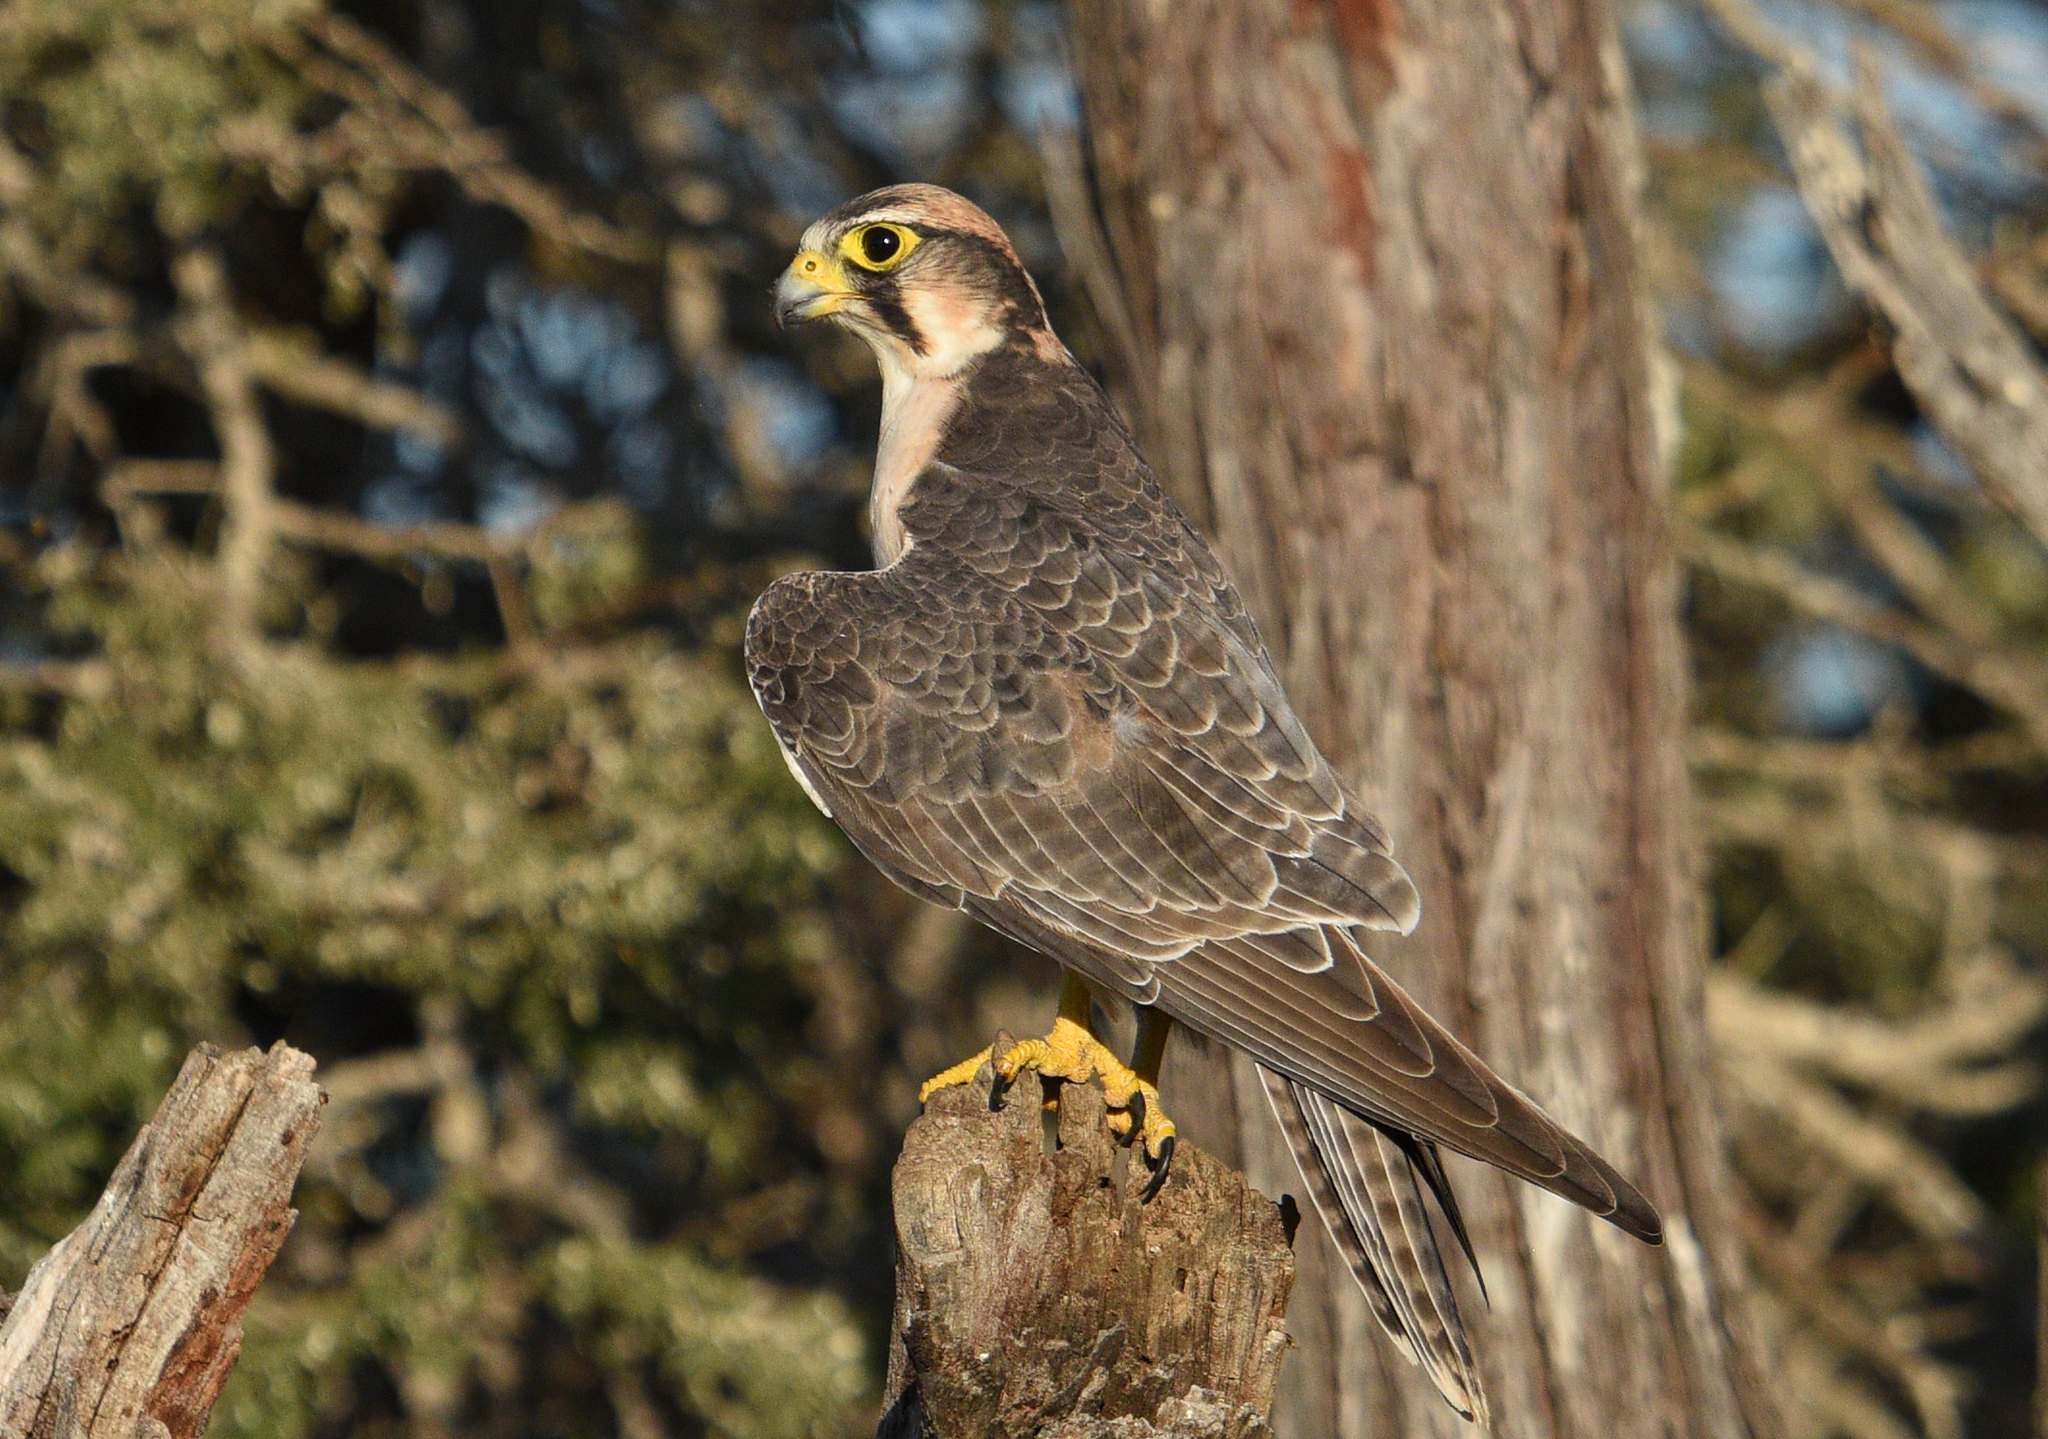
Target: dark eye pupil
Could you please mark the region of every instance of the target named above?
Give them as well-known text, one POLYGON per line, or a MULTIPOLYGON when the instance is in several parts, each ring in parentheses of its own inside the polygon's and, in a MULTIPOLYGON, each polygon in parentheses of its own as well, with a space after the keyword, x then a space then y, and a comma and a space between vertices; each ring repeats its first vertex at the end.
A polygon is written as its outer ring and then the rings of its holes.
POLYGON ((896 255, 901 247, 901 238, 891 229, 875 227, 863 232, 860 243, 864 257, 871 263, 879 265, 885 263, 896 255))

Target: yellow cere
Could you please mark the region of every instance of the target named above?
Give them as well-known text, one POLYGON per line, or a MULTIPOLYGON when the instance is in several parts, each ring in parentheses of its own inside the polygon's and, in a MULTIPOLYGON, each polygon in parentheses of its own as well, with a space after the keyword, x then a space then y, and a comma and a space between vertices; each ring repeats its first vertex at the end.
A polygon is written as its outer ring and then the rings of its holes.
POLYGON ((815 250, 804 250, 794 257, 789 267, 790 273, 824 290, 831 292, 844 292, 849 288, 846 275, 838 261, 815 250))

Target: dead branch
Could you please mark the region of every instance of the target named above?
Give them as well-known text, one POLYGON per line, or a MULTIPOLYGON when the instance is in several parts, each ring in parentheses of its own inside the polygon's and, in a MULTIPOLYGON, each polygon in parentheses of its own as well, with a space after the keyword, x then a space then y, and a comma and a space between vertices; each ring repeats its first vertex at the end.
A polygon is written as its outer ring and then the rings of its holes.
MULTIPOLYGON (((2048 881, 2048 841, 2029 835, 1996 835, 1973 829, 1939 813, 1918 813, 1893 807, 1866 817, 1881 821, 1884 845, 1874 846, 1872 837, 1848 822, 1851 807, 1837 799, 1808 804, 1787 793, 1759 790, 1738 795, 1707 794, 1700 805, 1708 836, 1717 845, 1750 847, 1800 855, 1808 860, 1840 858, 1865 862, 1875 859, 1897 871, 1902 863, 1926 863, 1931 855, 1968 849, 1987 855, 2007 879, 2029 883, 2048 881)), ((1893 896, 1896 902, 1906 903, 1908 896, 1893 896)))
POLYGON ((1846 281, 1884 317, 1894 332, 1893 351, 1900 375, 1936 428, 2037 538, 2048 544, 2048 378, 2018 328, 1992 305, 1970 261, 1943 226, 1933 194, 1885 105, 1875 64, 1859 54, 1851 106, 1861 150, 1843 123, 1840 101, 1819 78, 1814 60, 1775 31, 1746 0, 1712 0, 1712 8, 1738 40, 1775 70, 1764 93, 1803 198, 1846 281))
POLYGON ((1058 1150, 1048 1153, 1035 1093, 1014 1092, 1001 1115, 988 1113, 986 1067, 980 1083, 941 1092, 911 1129, 894 1175, 898 1286, 882 1436, 951 1436, 1034 1433, 1045 1439, 1216 1439, 1265 1434, 1286 1337, 1283 1322, 1294 1266, 1280 1209, 1207 1154, 1182 1146, 1168 1184, 1149 1205, 1139 1199, 1148 1175, 1142 1164, 1123 1164, 1106 1130, 1101 1094, 1088 1086, 1061 1090, 1058 1150))
POLYGON ((75 442, 82 445, 97 463, 108 464, 120 450, 112 415, 93 395, 88 379, 96 368, 136 364, 140 345, 132 329, 121 327, 74 331, 54 341, 37 367, 35 389, 50 408, 37 464, 37 476, 46 478, 59 473, 75 442))
POLYGON ((1888 444, 1857 443, 1844 435, 1845 417, 1856 413, 1855 394, 1881 377, 1888 363, 1873 346, 1859 346, 1812 381, 1765 392, 1752 391, 1705 365, 1689 366, 1687 382, 1730 413, 1769 426, 1817 475, 1823 492, 1871 557, 1915 608, 1959 641, 1983 650, 2000 644, 2001 622, 1959 579, 1941 551, 1903 515, 1875 480, 1878 469, 1918 468, 1896 431, 1887 433, 1888 444))
POLYGON ((1943 629, 1922 622, 1836 578, 1804 568, 1785 552, 1757 547, 1703 528, 1687 525, 1677 530, 1684 559, 1732 583, 1774 594, 1796 613, 1899 647, 1925 666, 2008 712, 2043 750, 2048 750, 2048 680, 2038 659, 2011 649, 1981 649, 1943 629))
MULTIPOLYGON (((319 549, 384 561, 422 557, 489 564, 518 558, 528 550, 533 531, 500 534, 479 526, 456 522, 433 521, 399 525, 380 524, 340 511, 313 507, 274 497, 267 506, 269 528, 274 537, 319 549)), ((221 467, 212 462, 130 459, 112 465, 101 488, 102 499, 111 506, 141 495, 216 494, 223 490, 221 467)))
POLYGON ((587 213, 515 164, 501 139, 478 127, 458 99, 437 87, 370 31, 334 13, 303 16, 296 27, 263 27, 249 37, 292 65, 302 77, 354 107, 327 130, 309 136, 262 123, 238 126, 220 138, 226 153, 300 179, 313 174, 339 174, 361 165, 446 174, 475 202, 499 205, 520 217, 536 234, 624 265, 651 265, 662 259, 662 248, 648 236, 587 213))
POLYGON ((1997 980, 1988 975, 1978 989, 1926 1014, 1895 1022, 1762 989, 1723 969, 1710 974, 1707 987, 1707 1020, 1719 1051, 1739 1066, 1750 1058, 1801 1068, 1839 1083, 1881 1094, 1925 1112, 1961 1117, 2001 1114, 2021 1106, 2041 1091, 2040 1067, 2024 1055, 2022 1040, 2048 1017, 2048 986, 2014 967, 2003 967, 1997 980))
POLYGON ((307 407, 326 410, 374 430, 407 431, 440 445, 453 446, 462 440, 462 423, 447 407, 410 387, 376 378, 349 362, 319 351, 308 341, 282 331, 252 332, 246 346, 246 361, 256 381, 282 398, 307 407))
POLYGON ((218 548, 224 618, 232 635, 254 632, 259 587, 276 528, 275 449, 264 419, 256 382, 247 360, 247 344, 235 313, 226 272, 218 253, 199 247, 179 255, 172 272, 185 313, 179 322, 180 338, 195 365, 221 453, 221 489, 225 513, 218 548))
MULTIPOLYGON (((1858 1439, 1894 1439, 1914 1431, 1938 1439, 1959 1439, 1968 1389, 1960 1369, 1939 1357, 1942 1315, 1900 1292, 1900 1254, 1877 1266, 1844 1263, 1849 1227, 1873 1203, 1891 1211, 1914 1236, 1906 1266, 1930 1264, 1947 1278, 1979 1275, 1974 1243, 1991 1227, 1991 1213, 1942 1155, 1913 1132, 1916 1116, 1964 1118, 2012 1111, 2039 1094, 2039 1067, 2022 1056, 2025 1038, 2048 1016, 2048 987, 1989 946, 1980 915, 1961 915, 1951 927, 1962 952, 1944 961, 1948 995, 1921 1013, 1898 1021, 1823 1005, 1756 987, 1724 964, 1707 979, 1707 1018, 1726 1091, 1736 1102, 1737 1130, 1768 1166, 1751 1166, 1752 1185, 1774 1194, 1782 1219, 1754 1199, 1742 1211, 1745 1238, 1783 1321, 1785 1365, 1803 1376, 1795 1392, 1815 1432, 1839 1431, 1858 1439), (1899 1424, 1892 1400, 1908 1400, 1919 1430, 1899 1424)), ((1970 883, 1960 880, 1950 903, 1974 909, 1970 883)), ((1909 1278, 1907 1292, 1927 1287, 1909 1278)))
POLYGON ((323 1100, 309 1056, 280 1044, 267 1053, 251 1049, 225 1057, 208 1045, 192 1052, 157 1114, 132 1145, 89 1218, 35 1266, 0 1329, 0 1431, 14 1439, 199 1439, 241 1348, 243 1312, 294 1223, 289 1197, 319 1121, 323 1100))
POLYGON ((341 512, 280 501, 277 506, 277 529, 286 538, 318 548, 359 555, 371 559, 393 560, 419 555, 487 563, 519 554, 524 548, 525 534, 501 536, 481 527, 461 523, 429 522, 401 525, 382 525, 341 512))
POLYGON ((1877 741, 1832 741, 1775 735, 1761 736, 1699 723, 1688 737, 1688 753, 1700 771, 1749 776, 1781 786, 1827 789, 1839 788, 1845 772, 1859 767, 1905 798, 1927 801, 1944 795, 1955 776, 2021 766, 2031 761, 2038 752, 2017 732, 1996 729, 1929 746, 1910 747, 1877 741))
POLYGON ((1886 1202, 1886 1206, 1929 1241, 1958 1243, 1985 1229, 1990 1219, 1986 1206, 1934 1151, 1898 1126, 1861 1111, 1833 1090, 1792 1068, 1752 1056, 1745 1062, 1723 1064, 1723 1073, 1735 1100, 1754 1108, 1763 1119, 1784 1125, 1797 1142, 1886 1202))
POLYGON ((1907 1393, 1928 1439, 1962 1439, 1961 1412, 1968 1390, 1957 1368, 1930 1357, 1911 1315, 1897 1314, 1880 1323, 1843 1298, 1810 1256, 1798 1251, 1768 1219, 1748 1207, 1741 1214, 1745 1239, 1772 1292, 1797 1313, 1792 1329, 1802 1337, 1805 1365, 1827 1376, 1818 1395, 1811 1384, 1796 1386, 1804 1404, 1855 1436, 1910 1435, 1855 1378, 1840 1356, 1849 1354, 1878 1370, 1907 1393))
POLYGON ((7 137, 0 134, 0 275, 16 284, 41 307, 90 326, 120 326, 129 323, 134 311, 133 296, 99 277, 58 260, 25 217, 39 184, 35 167, 7 137))
POLYGON ((1957 33, 1942 22, 1942 17, 1908 0, 1844 0, 1844 8, 1861 13, 1908 43, 1924 62, 1946 79, 1964 89, 1975 103, 2002 122, 2033 131, 2038 138, 2043 129, 2038 118, 2023 99, 1985 74, 1981 59, 1957 33))

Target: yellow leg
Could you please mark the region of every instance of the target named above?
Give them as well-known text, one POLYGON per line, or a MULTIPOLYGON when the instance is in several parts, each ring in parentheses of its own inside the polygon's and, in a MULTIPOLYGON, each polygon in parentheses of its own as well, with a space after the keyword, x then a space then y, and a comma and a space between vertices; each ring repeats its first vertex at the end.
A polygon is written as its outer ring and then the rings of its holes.
POLYGON ((1047 1078, 1084 1083, 1098 1072, 1094 1052, 1104 1051, 1092 1028, 1092 997, 1085 984, 1069 973, 1063 983, 1058 1017, 1046 1037, 1019 1042, 995 1060, 993 1067, 998 1085, 1009 1085, 1024 1069, 1034 1069, 1047 1078))
POLYGON ((1131 1067, 1148 1085, 1156 1086, 1172 1026, 1172 1019, 1156 1007, 1140 1008, 1137 1015, 1137 1031, 1131 1067))

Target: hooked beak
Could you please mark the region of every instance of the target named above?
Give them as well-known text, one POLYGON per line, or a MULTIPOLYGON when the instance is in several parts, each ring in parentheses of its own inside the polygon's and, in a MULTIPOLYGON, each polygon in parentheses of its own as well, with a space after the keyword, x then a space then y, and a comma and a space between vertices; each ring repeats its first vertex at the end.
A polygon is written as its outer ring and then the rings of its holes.
POLYGON ((838 264, 817 252, 807 250, 798 254, 779 279, 775 289, 775 314, 778 325, 784 328, 835 313, 844 307, 853 295, 838 264))

